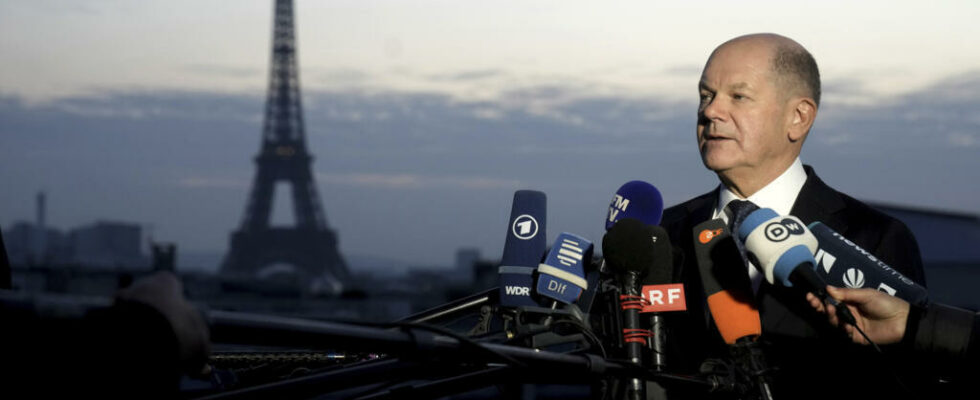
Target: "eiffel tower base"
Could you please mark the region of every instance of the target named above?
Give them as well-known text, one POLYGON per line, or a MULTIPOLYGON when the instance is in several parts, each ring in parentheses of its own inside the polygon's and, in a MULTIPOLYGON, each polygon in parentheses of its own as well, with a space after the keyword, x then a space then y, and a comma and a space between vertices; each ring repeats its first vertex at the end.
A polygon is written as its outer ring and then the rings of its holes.
POLYGON ((245 232, 239 231, 232 234, 230 251, 222 266, 222 274, 233 281, 249 286, 248 283, 264 285, 267 292, 292 293, 298 295, 335 295, 341 293, 349 276, 337 276, 336 273, 346 273, 347 268, 337 249, 335 233, 330 230, 294 228, 270 228, 255 232, 245 232))

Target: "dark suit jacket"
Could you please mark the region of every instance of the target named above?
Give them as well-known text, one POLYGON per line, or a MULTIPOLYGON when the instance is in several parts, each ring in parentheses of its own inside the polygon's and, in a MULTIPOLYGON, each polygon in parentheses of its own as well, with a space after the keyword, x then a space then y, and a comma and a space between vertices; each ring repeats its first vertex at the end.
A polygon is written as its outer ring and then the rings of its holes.
MULTIPOLYGON (((872 353, 868 347, 854 345, 838 330, 829 326, 825 317, 812 310, 802 294, 792 288, 782 288, 763 283, 756 297, 762 322, 764 347, 770 365, 779 369, 773 376, 773 394, 776 399, 795 398, 856 398, 864 396, 883 398, 892 394, 902 397, 903 389, 896 389, 895 377, 890 369, 909 360, 910 353, 893 349, 884 357, 872 353)), ((917 243, 908 228, 901 222, 829 187, 818 178, 811 167, 805 166, 807 179, 790 213, 808 224, 815 221, 822 222, 916 282, 925 285, 925 276, 917 243)), ((693 246, 693 227, 711 218, 718 194, 716 190, 665 210, 662 224, 668 232, 675 249, 675 277, 681 277, 688 294, 688 312, 668 321, 670 348, 677 351, 668 355, 670 364, 685 372, 695 372, 705 358, 724 358, 728 351, 713 323, 705 301, 693 246)), ((921 386, 908 377, 910 370, 903 365, 896 372, 916 390, 921 386)))

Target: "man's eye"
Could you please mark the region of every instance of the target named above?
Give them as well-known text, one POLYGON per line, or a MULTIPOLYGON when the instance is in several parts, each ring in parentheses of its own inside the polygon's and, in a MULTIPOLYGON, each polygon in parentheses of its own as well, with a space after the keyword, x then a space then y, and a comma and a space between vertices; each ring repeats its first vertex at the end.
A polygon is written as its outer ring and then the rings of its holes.
POLYGON ((698 112, 700 113, 704 111, 711 102, 711 97, 706 95, 701 95, 700 97, 700 101, 698 105, 698 112))
POLYGON ((732 96, 732 98, 735 100, 741 100, 745 99, 745 96, 741 94, 737 94, 737 93, 732 96))

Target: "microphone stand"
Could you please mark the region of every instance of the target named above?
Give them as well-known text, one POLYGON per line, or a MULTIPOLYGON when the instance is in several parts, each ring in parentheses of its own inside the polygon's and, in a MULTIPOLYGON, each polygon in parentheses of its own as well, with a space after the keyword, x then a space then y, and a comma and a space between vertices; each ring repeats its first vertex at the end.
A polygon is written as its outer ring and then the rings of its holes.
POLYGON ((456 376, 435 381, 395 388, 355 398, 362 400, 395 399, 410 398, 414 399, 429 398, 438 398, 470 390, 487 386, 504 381, 510 381, 514 375, 513 369, 506 367, 493 367, 485 370, 471 372, 456 376))
MULTIPOLYGON (((471 384, 481 383, 482 377, 510 377, 530 382, 582 383, 584 379, 598 379, 611 377, 658 381, 697 388, 710 392, 724 387, 724 382, 712 377, 704 378, 658 372, 629 363, 611 360, 592 354, 567 354, 499 344, 471 342, 413 327, 386 329, 351 324, 212 310, 205 313, 211 329, 211 338, 214 343, 297 348, 311 351, 360 349, 367 352, 392 354, 389 358, 339 365, 307 375, 210 395, 206 399, 266 398, 273 397, 307 397, 328 392, 375 384, 387 385, 393 375, 403 379, 440 379, 427 385, 420 385, 421 393, 441 393, 447 390, 457 390, 471 384), (491 370, 484 375, 475 372, 491 370), (437 389, 440 385, 445 385, 445 389, 437 389)), ((54 320, 79 318, 76 314, 63 312, 64 308, 86 308, 75 304, 49 304, 49 312, 40 312, 38 317, 54 320)), ((9 299, 0 294, 0 303, 26 303, 40 309, 38 299, 9 299)))
POLYGON ((732 348, 733 358, 738 368, 747 373, 759 395, 760 400, 773 400, 770 388, 768 375, 770 370, 767 364, 765 356, 756 337, 747 336, 737 339, 732 348))
MULTIPOLYGON (((666 328, 663 315, 658 312, 654 312, 649 316, 650 330, 651 334, 648 341, 648 345, 650 352, 650 365, 655 371, 662 372, 666 371, 666 328)), ((667 399, 666 389, 661 385, 655 382, 647 382, 646 389, 647 399, 659 400, 663 400, 667 399)))
MULTIPOLYGON (((384 359, 363 362, 341 368, 254 386, 233 390, 196 398, 196 400, 230 400, 280 398, 307 398, 325 393, 378 383, 394 376, 404 379, 419 378, 423 376, 422 364, 418 362, 408 362, 397 359, 384 359)), ((435 372, 448 373, 454 370, 458 371, 458 367, 443 366, 441 371, 432 371, 432 366, 428 366, 430 373, 435 372)))
MULTIPOLYGON (((653 371, 634 364, 607 360, 592 354, 565 354, 500 344, 482 343, 467 345, 454 338, 418 330, 391 330, 338 323, 256 315, 236 312, 213 311, 209 313, 214 342, 259 345, 272 345, 324 349, 350 348, 390 354, 399 354, 414 360, 430 360, 426 363, 414 365, 417 371, 422 366, 443 366, 448 365, 458 371, 461 365, 472 366, 499 366, 504 359, 514 360, 524 365, 512 364, 506 368, 520 373, 521 378, 536 381, 580 382, 584 379, 611 376, 641 380, 653 380, 700 387, 708 391, 717 390, 721 385, 715 380, 653 371)), ((336 374, 344 375, 344 371, 355 371, 349 368, 276 383, 261 390, 265 393, 297 387, 312 387, 317 380, 336 380, 336 374)))
POLYGON ((463 313, 478 309, 484 305, 499 303, 498 296, 499 289, 496 287, 459 299, 403 318, 397 321, 403 322, 424 323, 437 324, 442 321, 457 317, 463 313))
MULTIPOLYGON (((639 274, 635 271, 626 271, 621 277, 622 293, 620 297, 622 301, 624 347, 629 362, 638 366, 642 364, 642 357, 641 348, 646 342, 645 338, 631 337, 641 330, 639 322, 639 311, 642 307, 641 297, 638 289, 639 281, 639 274)), ((626 398, 630 400, 641 400, 646 399, 645 383, 638 378, 632 378, 627 382, 626 393, 626 398)))

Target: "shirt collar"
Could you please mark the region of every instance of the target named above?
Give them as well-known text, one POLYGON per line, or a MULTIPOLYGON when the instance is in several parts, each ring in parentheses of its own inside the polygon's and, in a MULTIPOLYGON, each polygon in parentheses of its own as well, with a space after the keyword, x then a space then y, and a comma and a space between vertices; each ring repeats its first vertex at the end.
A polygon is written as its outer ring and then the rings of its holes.
MULTIPOLYGON (((780 215, 789 215, 794 203, 805 182, 807 177, 800 158, 798 156, 793 163, 780 176, 746 199, 752 202, 761 208, 770 208, 780 215)), ((723 218, 727 223, 727 217, 723 211, 724 207, 732 200, 742 199, 722 184, 719 189, 718 202, 714 211, 713 218, 723 218)))

